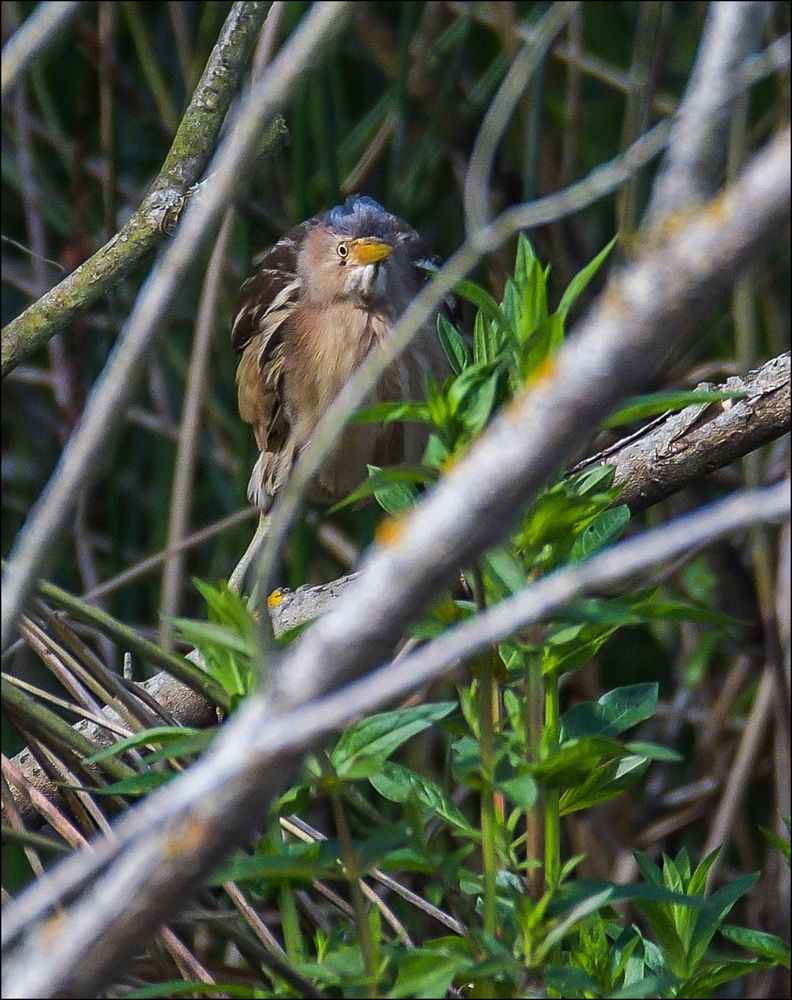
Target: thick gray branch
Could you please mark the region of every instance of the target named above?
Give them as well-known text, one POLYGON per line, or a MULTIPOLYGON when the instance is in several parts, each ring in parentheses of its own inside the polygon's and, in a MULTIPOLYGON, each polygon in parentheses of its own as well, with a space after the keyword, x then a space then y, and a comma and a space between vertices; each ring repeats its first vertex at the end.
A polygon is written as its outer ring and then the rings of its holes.
MULTIPOLYGON (((275 635, 279 636, 314 619, 331 607, 356 577, 352 574, 326 584, 282 592, 269 610, 275 635)), ((217 720, 215 706, 202 695, 165 671, 161 671, 149 679, 141 683, 141 687, 169 714, 181 725, 201 728, 214 724, 217 720)), ((28 748, 23 748, 11 761, 30 783, 55 802, 60 798, 60 792, 40 766, 28 748)), ((100 748, 108 745, 115 740, 101 725, 89 720, 82 720, 73 726, 80 734, 100 748)), ((36 822, 37 813, 29 798, 13 786, 11 792, 20 815, 29 825, 36 822)), ((110 707, 104 707, 103 712, 111 722, 122 721, 110 707)))
POLYGON ((623 488, 619 499, 635 511, 650 506, 790 431, 790 355, 786 352, 744 377, 731 377, 722 385, 703 383, 696 389, 745 392, 746 398, 690 407, 653 423, 642 433, 580 464, 577 469, 597 464, 610 464, 616 468, 615 483, 623 488))

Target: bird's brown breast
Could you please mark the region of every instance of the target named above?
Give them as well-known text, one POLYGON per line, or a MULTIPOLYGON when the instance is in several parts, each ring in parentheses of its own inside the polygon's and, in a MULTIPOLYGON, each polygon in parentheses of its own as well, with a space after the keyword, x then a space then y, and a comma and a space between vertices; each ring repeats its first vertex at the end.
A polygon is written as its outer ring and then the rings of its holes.
MULTIPOLYGON (((387 324, 381 315, 346 303, 336 303, 326 309, 304 304, 295 308, 284 335, 284 403, 298 450, 307 443, 324 413, 370 352, 387 334, 387 324)), ((347 428, 324 466, 319 478, 319 497, 335 501, 350 492, 367 476, 367 464, 380 464, 388 456, 389 461, 401 461, 403 457, 394 446, 403 435, 398 425, 360 425, 347 428)), ((369 397, 368 403, 403 397, 397 365, 393 365, 369 397)))

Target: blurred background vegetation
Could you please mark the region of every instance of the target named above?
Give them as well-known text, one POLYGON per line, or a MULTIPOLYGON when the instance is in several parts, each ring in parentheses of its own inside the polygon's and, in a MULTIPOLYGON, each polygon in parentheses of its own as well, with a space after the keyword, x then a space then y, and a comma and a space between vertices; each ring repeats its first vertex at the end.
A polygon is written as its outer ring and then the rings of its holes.
MULTIPOLYGON (((483 116, 514 56, 548 5, 533 3, 360 3, 349 26, 285 112, 285 131, 276 148, 250 165, 247 188, 239 193, 202 394, 198 447, 191 466, 189 532, 214 526, 247 509, 244 490, 255 455, 252 435, 237 417, 230 328, 239 289, 254 256, 294 224, 356 192, 369 193, 420 230, 442 257, 463 241, 462 188, 470 153, 483 116)), ((178 2, 88 3, 3 109, 2 319, 6 323, 102 245, 137 206, 158 170, 231 4, 178 2)), ((748 543, 726 541, 664 581, 676 594, 709 605, 746 623, 737 640, 709 625, 656 623, 622 631, 573 682, 589 698, 610 686, 659 679, 662 699, 658 737, 688 755, 687 769, 658 766, 649 780, 639 816, 622 801, 574 849, 596 849, 589 868, 613 873, 628 848, 701 846, 726 767, 744 729, 767 639, 761 627, 773 597, 776 553, 773 536, 757 531, 748 543)), ((541 64, 500 146, 490 184, 496 209, 558 190, 612 158, 679 104, 700 39, 706 3, 583 3, 541 64)), ((163 560, 153 559, 166 547, 176 453, 183 434, 185 385, 193 367, 196 308, 206 270, 195 265, 148 366, 148 380, 131 408, 98 485, 84 497, 70 535, 63 538, 50 579, 76 594, 96 594, 96 602, 144 635, 159 635, 163 560)), ((11 373, 4 385, 2 417, 2 543, 4 556, 53 470, 152 262, 147 260, 117 288, 11 373)), ((789 348, 789 246, 781 246, 759 271, 747 274, 668 365, 653 387, 688 387, 743 371, 789 348)), ((551 265, 551 306, 574 274, 618 232, 620 253, 631 246, 653 175, 652 167, 588 210, 528 234, 539 257, 551 265)), ((379 511, 375 504, 338 514, 329 528, 310 514, 291 539, 282 581, 290 587, 340 576, 371 536, 379 511)), ((757 824, 774 827, 778 775, 769 742, 751 776, 750 794, 735 821, 733 862, 741 871, 774 870, 772 856, 756 832, 757 824)), ((226 579, 250 538, 254 521, 244 515, 188 550, 173 613, 201 616, 204 604, 189 578, 226 579)), ((789 117, 789 67, 754 86, 735 119, 728 169, 731 173, 789 117)), ((635 519, 653 524, 741 483, 773 479, 788 460, 788 440, 767 448, 635 519)), ((515 241, 490 258, 474 276, 498 298, 514 261, 515 241)), ((751 898, 749 924, 778 930, 778 898, 771 893, 751 898)), ((29 649, 18 644, 3 668, 51 686, 29 649)), ((291 32, 309 4, 277 4, 280 40, 291 32)), ((29 15, 34 4, 3 3, 3 37, 29 15)), ((789 31, 790 6, 775 4, 766 42, 789 31)), ((121 652, 105 640, 89 637, 106 661, 119 668, 121 652)), ((576 309, 583 309, 600 285, 600 277, 576 309)), ((5 732, 5 750, 19 747, 13 733, 5 732)))

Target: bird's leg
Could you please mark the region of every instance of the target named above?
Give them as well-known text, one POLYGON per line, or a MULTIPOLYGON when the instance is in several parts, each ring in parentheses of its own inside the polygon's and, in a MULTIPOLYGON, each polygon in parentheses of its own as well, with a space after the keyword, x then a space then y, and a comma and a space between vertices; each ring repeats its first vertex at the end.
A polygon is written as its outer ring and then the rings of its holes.
POLYGON ((257 558, 266 539, 269 521, 268 515, 262 511, 259 517, 258 524, 254 535, 245 552, 230 575, 228 582, 229 588, 239 594, 243 592, 245 581, 251 566, 257 564, 257 558))

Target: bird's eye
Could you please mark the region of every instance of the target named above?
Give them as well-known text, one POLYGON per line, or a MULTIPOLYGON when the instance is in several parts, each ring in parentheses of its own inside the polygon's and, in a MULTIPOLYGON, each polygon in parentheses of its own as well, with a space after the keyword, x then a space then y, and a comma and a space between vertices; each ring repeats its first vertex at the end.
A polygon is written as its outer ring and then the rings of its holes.
POLYGON ((348 256, 349 252, 348 245, 344 242, 340 242, 337 247, 337 253, 340 258, 344 261, 348 256))

